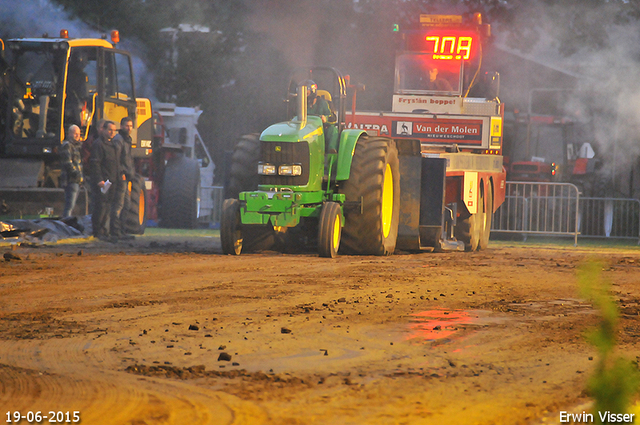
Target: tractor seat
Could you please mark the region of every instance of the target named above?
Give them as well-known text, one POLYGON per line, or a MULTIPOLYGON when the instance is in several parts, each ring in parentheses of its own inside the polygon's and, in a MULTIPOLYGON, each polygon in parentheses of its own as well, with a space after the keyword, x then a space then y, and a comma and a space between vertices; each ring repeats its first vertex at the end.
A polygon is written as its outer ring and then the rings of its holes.
POLYGON ((333 104, 331 94, 326 90, 322 90, 318 89, 316 93, 326 101, 329 107, 331 114, 327 122, 327 124, 336 124, 337 122, 337 116, 334 105, 333 104))

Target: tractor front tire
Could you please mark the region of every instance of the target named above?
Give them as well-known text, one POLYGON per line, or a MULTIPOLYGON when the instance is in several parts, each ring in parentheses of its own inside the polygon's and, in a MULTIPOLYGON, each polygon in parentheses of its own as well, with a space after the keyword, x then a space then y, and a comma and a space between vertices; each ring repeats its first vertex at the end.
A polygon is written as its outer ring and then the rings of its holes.
POLYGON ((400 195, 400 181, 398 151, 394 141, 383 137, 364 137, 360 138, 357 142, 352 162, 349 179, 343 183, 341 190, 346 196, 346 201, 360 203, 362 212, 352 210, 345 214, 345 225, 343 229, 341 246, 345 253, 363 255, 392 255, 396 245, 399 219, 400 195))
POLYGON ((321 257, 334 258, 337 256, 340 244, 342 229, 342 221, 340 211, 340 205, 335 202, 326 202, 323 206, 319 217, 318 236, 318 252, 321 257))
POLYGON ((199 194, 200 190, 200 167, 196 160, 181 155, 170 159, 167 164, 164 173, 164 178, 160 195, 161 207, 160 211, 161 219, 160 223, 162 227, 169 228, 196 228, 200 204, 199 194))
POLYGON ((220 226, 220 235, 222 250, 225 255, 240 255, 243 245, 243 238, 240 220, 240 207, 238 199, 225 199, 223 203, 220 226))

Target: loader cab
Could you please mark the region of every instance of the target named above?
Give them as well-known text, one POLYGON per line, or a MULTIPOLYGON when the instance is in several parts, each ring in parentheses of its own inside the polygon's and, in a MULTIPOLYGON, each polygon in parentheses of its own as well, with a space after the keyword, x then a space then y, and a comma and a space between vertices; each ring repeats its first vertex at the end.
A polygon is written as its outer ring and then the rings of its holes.
POLYGON ((6 157, 19 157, 44 158, 55 155, 57 148, 65 138, 65 131, 72 124, 80 125, 84 140, 99 119, 108 119, 117 122, 125 116, 136 117, 136 104, 130 54, 115 49, 113 44, 103 39, 36 38, 7 40, 7 72, 4 79, 7 99, 3 114, 2 155, 6 157))

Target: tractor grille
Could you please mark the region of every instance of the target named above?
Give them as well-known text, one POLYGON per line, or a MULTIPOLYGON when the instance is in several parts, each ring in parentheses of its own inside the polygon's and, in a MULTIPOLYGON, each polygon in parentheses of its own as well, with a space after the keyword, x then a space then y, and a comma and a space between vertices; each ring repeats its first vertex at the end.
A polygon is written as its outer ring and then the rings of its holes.
POLYGON ((302 166, 302 175, 298 176, 260 175, 260 184, 274 186, 288 185, 303 186, 308 184, 309 178, 309 144, 306 142, 271 142, 261 141, 261 162, 275 165, 277 170, 280 165, 298 164, 302 166))

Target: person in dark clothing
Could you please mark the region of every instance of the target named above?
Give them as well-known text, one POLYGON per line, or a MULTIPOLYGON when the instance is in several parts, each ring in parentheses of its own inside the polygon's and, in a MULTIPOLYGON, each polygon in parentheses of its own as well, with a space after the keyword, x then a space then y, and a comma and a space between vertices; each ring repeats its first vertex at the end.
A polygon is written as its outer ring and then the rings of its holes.
POLYGON ((114 121, 105 121, 100 138, 93 142, 90 158, 92 182, 94 193, 94 199, 96 203, 92 216, 93 234, 97 239, 115 241, 120 231, 117 216, 117 200, 116 195, 118 185, 124 184, 124 175, 121 162, 122 154, 122 144, 113 139, 117 131, 114 121))
POLYGON ((81 146, 82 148, 80 129, 77 125, 71 125, 67 132, 67 138, 60 148, 60 158, 62 166, 62 170, 60 178, 61 185, 65 191, 65 204, 62 216, 64 218, 69 217, 74 209, 80 188, 80 186, 83 182, 83 174, 81 154, 81 146))
POLYGON ((135 170, 131 153, 132 143, 131 133, 133 129, 133 120, 129 117, 124 117, 120 123, 120 129, 114 139, 118 141, 122 146, 122 153, 121 162, 124 175, 126 179, 122 184, 117 186, 116 212, 119 222, 119 226, 120 234, 114 236, 123 239, 133 239, 132 235, 126 235, 125 225, 126 215, 123 211, 127 211, 130 206, 130 202, 129 183, 132 182, 135 176, 135 170))
POLYGON ((438 91, 453 91, 452 87, 449 81, 439 76, 439 70, 435 67, 431 66, 429 69, 429 81, 426 88, 429 90, 438 91))
POLYGON ((91 178, 92 174, 90 168, 91 164, 90 159, 93 142, 99 138, 103 130, 105 119, 100 119, 96 125, 91 125, 88 137, 83 141, 81 151, 85 185, 87 192, 89 204, 89 214, 93 214, 93 210, 95 204, 93 186, 91 178))

